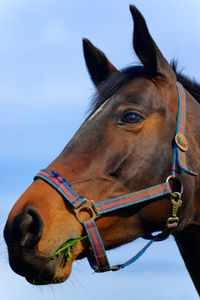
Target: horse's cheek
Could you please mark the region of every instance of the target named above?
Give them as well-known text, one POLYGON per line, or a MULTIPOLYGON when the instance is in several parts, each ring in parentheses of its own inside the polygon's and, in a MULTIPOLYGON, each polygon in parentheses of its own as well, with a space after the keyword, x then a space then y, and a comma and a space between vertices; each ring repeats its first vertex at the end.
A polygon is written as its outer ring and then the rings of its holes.
POLYGON ((150 225, 157 226, 161 226, 165 225, 166 219, 170 216, 171 210, 170 202, 169 199, 160 199, 151 203, 150 203, 143 208, 142 208, 140 212, 140 216, 143 222, 149 223, 150 225))

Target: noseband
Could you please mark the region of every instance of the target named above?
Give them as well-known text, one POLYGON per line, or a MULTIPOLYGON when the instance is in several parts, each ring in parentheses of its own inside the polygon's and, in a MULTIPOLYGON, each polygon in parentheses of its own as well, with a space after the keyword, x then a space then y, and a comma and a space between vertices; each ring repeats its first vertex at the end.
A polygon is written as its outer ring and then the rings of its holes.
POLYGON ((173 145, 173 161, 170 175, 164 183, 129 194, 124 195, 96 203, 92 200, 90 200, 78 195, 67 181, 56 172, 45 169, 41 170, 34 178, 34 180, 40 178, 57 190, 72 206, 77 219, 83 226, 86 231, 93 250, 88 258, 91 267, 97 272, 113 271, 121 269, 137 260, 148 248, 153 242, 166 239, 174 229, 178 226, 179 220, 178 215, 177 217, 178 210, 182 203, 181 196, 183 190, 181 182, 179 178, 181 171, 197 176, 198 174, 188 169, 186 162, 186 157, 185 152, 189 149, 185 135, 186 109, 186 98, 184 89, 180 83, 176 84, 178 99, 178 105, 177 120, 176 133, 173 145), (94 220, 105 214, 127 207, 152 200, 154 200, 165 195, 168 195, 172 205, 172 215, 167 219, 165 227, 162 232, 154 236, 151 235, 151 239, 146 246, 133 257, 125 263, 112 266, 111 267, 108 261, 103 243, 94 220), (173 191, 170 185, 171 180, 178 181, 180 187, 180 191, 173 191), (80 212, 86 211, 90 217, 88 221, 82 221, 80 212))

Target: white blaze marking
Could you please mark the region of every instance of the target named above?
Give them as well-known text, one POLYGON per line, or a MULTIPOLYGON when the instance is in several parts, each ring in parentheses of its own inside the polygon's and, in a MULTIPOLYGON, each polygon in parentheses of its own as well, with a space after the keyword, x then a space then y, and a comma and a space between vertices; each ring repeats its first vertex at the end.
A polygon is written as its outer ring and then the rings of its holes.
POLYGON ((105 105, 110 99, 110 98, 106 100, 96 111, 92 114, 88 120, 89 121, 92 119, 98 114, 102 111, 105 105))

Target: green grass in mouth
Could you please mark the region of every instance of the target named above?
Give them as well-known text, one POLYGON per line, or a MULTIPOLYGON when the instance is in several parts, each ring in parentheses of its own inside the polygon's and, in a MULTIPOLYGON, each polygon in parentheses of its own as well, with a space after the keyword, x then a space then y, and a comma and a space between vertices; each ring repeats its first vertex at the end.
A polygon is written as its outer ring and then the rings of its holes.
POLYGON ((78 241, 82 240, 88 237, 86 236, 88 235, 80 237, 79 238, 71 239, 66 242, 56 250, 56 252, 52 255, 52 259, 54 259, 56 257, 61 256, 59 255, 63 252, 65 252, 65 257, 67 261, 71 260, 72 258, 71 252, 73 248, 77 242, 78 241))

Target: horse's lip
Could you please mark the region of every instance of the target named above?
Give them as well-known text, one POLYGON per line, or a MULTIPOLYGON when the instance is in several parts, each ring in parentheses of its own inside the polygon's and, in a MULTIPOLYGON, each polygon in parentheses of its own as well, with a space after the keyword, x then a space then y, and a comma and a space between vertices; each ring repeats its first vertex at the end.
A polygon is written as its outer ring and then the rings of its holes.
POLYGON ((38 279, 35 277, 34 278, 30 276, 26 276, 28 277, 25 277, 28 282, 33 285, 46 285, 50 284, 61 283, 65 281, 66 279, 61 280, 63 279, 46 278, 38 279))
POLYGON ((34 285, 45 285, 52 284, 61 283, 65 281, 67 279, 65 278, 51 279, 35 280, 31 279, 33 278, 26 277, 26 280, 30 283, 34 285))
POLYGON ((35 273, 31 274, 32 275, 25 276, 26 280, 30 283, 34 285, 44 285, 51 284, 60 283, 66 280, 66 278, 64 277, 56 278, 55 275, 55 271, 57 266, 62 264, 64 261, 64 253, 59 256, 60 257, 54 257, 56 258, 50 260, 43 268, 35 273))
MULTIPOLYGON (((28 282, 34 285, 43 285, 59 283, 64 282, 68 277, 71 271, 71 266, 74 260, 79 259, 79 257, 82 253, 83 252, 75 254, 73 251, 73 247, 71 253, 73 257, 69 260, 66 259, 65 251, 61 252, 59 256, 55 256, 53 259, 52 256, 45 257, 45 262, 44 260, 40 267, 40 265, 37 266, 37 270, 35 267, 35 270, 31 270, 30 273, 26 272, 25 274, 20 274, 25 277, 28 282)), ((36 253, 35 259, 37 260, 41 256, 36 253)))

